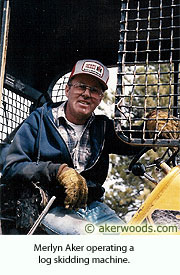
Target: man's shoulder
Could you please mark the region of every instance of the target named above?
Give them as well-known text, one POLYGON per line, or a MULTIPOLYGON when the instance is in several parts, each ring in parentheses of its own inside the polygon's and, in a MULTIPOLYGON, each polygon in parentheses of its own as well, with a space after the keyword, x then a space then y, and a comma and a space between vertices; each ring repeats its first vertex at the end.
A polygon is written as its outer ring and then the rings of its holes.
POLYGON ((97 115, 96 113, 95 118, 96 120, 109 121, 107 122, 112 121, 110 118, 105 115, 101 114, 103 115, 97 115))
POLYGON ((113 127, 115 126, 113 126, 114 124, 113 119, 110 119, 108 116, 104 115, 95 115, 95 120, 94 121, 98 123, 106 125, 106 128, 113 127))
POLYGON ((63 102, 48 102, 43 105, 44 109, 47 110, 57 108, 60 106, 65 104, 65 101, 61 101, 63 102))
POLYGON ((61 105, 65 103, 63 102, 55 102, 57 103, 51 102, 48 102, 44 103, 44 104, 33 111, 32 114, 40 114, 44 113, 42 114, 49 113, 47 112, 54 110, 52 109, 56 109, 61 105))

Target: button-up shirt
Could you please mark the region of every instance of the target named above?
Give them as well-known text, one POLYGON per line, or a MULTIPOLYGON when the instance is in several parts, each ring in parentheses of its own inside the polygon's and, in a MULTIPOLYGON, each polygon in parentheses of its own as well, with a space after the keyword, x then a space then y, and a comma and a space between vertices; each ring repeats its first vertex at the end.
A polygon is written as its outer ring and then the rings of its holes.
POLYGON ((68 148, 70 154, 73 161, 74 167, 78 172, 80 172, 84 170, 91 156, 91 147, 90 142, 89 129, 90 125, 94 119, 94 112, 91 116, 85 125, 76 125, 68 121, 65 115, 65 108, 66 102, 64 102, 58 107, 53 109, 53 116, 58 130, 61 136, 64 140, 68 148))

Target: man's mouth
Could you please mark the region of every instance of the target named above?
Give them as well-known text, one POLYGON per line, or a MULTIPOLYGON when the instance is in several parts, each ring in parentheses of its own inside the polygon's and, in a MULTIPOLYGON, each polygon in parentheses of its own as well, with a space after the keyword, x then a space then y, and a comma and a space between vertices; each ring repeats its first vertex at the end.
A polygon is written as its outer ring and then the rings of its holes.
POLYGON ((84 101, 80 101, 78 102, 84 106, 88 106, 90 104, 88 102, 84 101))

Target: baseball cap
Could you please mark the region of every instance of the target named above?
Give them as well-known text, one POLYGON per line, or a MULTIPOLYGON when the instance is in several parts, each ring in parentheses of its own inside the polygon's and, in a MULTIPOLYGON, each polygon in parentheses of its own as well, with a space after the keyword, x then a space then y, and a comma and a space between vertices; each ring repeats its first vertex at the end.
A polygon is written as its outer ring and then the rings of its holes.
POLYGON ((83 74, 87 74, 91 75, 95 77, 100 81, 103 86, 105 90, 108 89, 107 83, 109 78, 109 71, 106 66, 105 66, 100 62, 96 60, 88 59, 83 59, 85 60, 81 60, 77 61, 77 62, 73 68, 71 74, 69 78, 70 79, 76 75, 83 74))

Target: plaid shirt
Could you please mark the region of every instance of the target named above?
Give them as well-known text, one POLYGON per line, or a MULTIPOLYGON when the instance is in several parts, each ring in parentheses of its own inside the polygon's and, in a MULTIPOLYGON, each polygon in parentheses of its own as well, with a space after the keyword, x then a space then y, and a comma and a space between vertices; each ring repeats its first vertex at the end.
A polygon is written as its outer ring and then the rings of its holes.
POLYGON ((84 170, 91 156, 91 150, 89 132, 89 127, 92 122, 94 119, 94 114, 92 114, 92 115, 88 121, 84 126, 80 136, 80 138, 77 134, 75 130, 69 123, 65 115, 64 107, 65 107, 66 102, 64 102, 58 107, 53 109, 52 111, 55 122, 56 125, 61 136, 64 140, 68 148, 70 154, 73 161, 74 166, 77 171, 80 172, 84 170))

